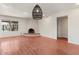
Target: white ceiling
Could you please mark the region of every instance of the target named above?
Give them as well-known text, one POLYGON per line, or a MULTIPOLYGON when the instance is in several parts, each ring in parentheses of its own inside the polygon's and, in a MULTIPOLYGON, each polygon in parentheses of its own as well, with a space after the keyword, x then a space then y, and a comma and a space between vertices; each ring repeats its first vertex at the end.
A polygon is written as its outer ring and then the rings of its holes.
MULTIPOLYGON (((32 11, 34 7, 36 4, 34 3, 0 3, 0 14, 3 15, 13 16, 20 17, 26 17, 24 18, 28 17, 32 17, 32 11)), ((46 16, 52 15, 53 13, 65 10, 73 8, 76 6, 75 3, 41 3, 39 4, 41 8, 43 11, 43 15, 46 16)))

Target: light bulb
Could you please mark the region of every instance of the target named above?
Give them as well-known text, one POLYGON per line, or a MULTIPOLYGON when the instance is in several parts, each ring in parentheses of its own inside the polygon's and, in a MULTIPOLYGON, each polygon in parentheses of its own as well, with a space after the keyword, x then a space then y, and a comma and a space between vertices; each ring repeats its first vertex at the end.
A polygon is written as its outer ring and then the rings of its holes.
POLYGON ((37 12, 39 12, 38 8, 36 11, 37 12))

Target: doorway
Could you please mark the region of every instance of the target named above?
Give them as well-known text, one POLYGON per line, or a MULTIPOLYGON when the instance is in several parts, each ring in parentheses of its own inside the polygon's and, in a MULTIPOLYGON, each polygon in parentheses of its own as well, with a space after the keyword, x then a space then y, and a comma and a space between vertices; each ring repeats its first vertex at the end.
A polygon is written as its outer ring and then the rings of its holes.
POLYGON ((68 40, 68 16, 63 16, 61 17, 57 17, 57 39, 68 40))

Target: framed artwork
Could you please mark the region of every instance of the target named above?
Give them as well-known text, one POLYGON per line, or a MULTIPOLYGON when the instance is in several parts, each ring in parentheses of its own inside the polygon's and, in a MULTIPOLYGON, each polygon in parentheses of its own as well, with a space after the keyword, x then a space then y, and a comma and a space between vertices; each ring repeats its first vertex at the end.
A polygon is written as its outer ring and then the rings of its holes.
POLYGON ((1 22, 2 26, 2 30, 5 31, 18 31, 18 21, 3 21, 1 22))
POLYGON ((12 21, 10 22, 11 30, 12 31, 18 31, 18 21, 12 21))

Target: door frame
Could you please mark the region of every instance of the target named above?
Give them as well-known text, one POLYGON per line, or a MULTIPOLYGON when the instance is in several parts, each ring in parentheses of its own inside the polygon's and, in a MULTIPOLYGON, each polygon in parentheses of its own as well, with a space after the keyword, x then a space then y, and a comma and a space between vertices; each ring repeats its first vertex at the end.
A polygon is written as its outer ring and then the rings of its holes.
MULTIPOLYGON (((56 17, 57 21, 57 40, 58 38, 58 18, 67 17, 67 20, 68 20, 68 16, 66 15, 67 16, 62 16, 56 17)), ((67 39, 68 41, 68 36, 67 39)), ((67 25, 67 27, 68 27, 68 26, 67 25)), ((68 31, 68 30, 67 29, 67 31, 68 31)), ((68 35, 68 34, 67 33, 67 35, 68 35)), ((68 22, 68 21, 67 21, 67 22, 68 22)))

